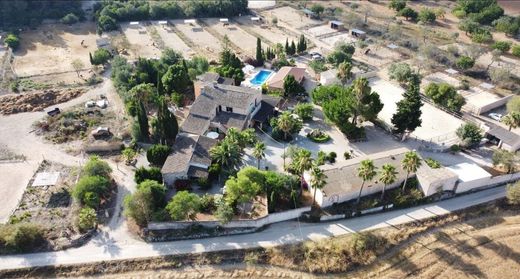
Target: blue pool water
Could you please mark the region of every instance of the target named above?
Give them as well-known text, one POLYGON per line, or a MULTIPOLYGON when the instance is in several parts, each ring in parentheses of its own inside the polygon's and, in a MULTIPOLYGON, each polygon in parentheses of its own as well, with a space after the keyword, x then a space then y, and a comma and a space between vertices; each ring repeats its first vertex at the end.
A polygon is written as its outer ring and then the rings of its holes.
POLYGON ((251 80, 250 78, 250 83, 254 85, 262 85, 269 77, 273 72, 272 71, 264 70, 260 70, 251 80))

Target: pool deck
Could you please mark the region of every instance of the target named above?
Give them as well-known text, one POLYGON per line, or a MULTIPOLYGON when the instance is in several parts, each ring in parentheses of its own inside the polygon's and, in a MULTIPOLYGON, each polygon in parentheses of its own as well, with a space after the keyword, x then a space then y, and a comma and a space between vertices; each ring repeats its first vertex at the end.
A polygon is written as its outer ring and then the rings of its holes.
POLYGON ((249 73, 244 73, 246 74, 245 79, 241 84, 243 86, 254 88, 259 88, 269 80, 275 73, 275 71, 268 69, 263 68, 259 68, 254 70, 253 70, 249 73), (270 73, 261 84, 255 84, 251 83, 251 80, 255 78, 261 71, 266 71, 270 72, 270 73))

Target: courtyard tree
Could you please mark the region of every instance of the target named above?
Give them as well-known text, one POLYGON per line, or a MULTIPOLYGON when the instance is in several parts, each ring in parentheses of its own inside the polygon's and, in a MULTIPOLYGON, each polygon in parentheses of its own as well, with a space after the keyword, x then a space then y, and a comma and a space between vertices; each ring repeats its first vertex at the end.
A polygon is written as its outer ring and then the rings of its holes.
POLYGON ((145 180, 143 181, 137 185, 137 189, 139 190, 146 191, 150 191, 152 195, 153 201, 155 208, 161 208, 165 206, 166 204, 166 193, 167 189, 166 188, 163 184, 158 182, 154 180, 145 180))
POLYGON ((352 124, 357 126, 358 117, 362 117, 366 121, 371 121, 376 119, 378 114, 382 110, 383 106, 381 101, 377 92, 372 91, 368 81, 366 78, 358 78, 353 82, 352 89, 352 93, 351 98, 349 102, 352 114, 352 124))
POLYGON ((109 51, 103 48, 99 49, 97 49, 91 57, 91 61, 92 65, 101 65, 107 63, 108 61, 112 56, 109 51))
POLYGON ((264 63, 264 56, 262 52, 262 49, 261 40, 258 36, 257 40, 256 51, 256 62, 258 66, 262 66, 264 63))
POLYGON ((147 142, 149 139, 150 134, 149 127, 148 119, 145 107, 143 101, 139 100, 137 100, 137 111, 136 115, 137 119, 136 125, 137 123, 137 132, 138 132, 135 138, 136 140, 141 141, 147 142))
POLYGON ((79 59, 76 59, 72 61, 71 64, 78 77, 80 77, 80 73, 82 69, 83 70, 85 66, 83 62, 79 59))
POLYGON ((297 81, 293 75, 287 75, 284 80, 283 84, 284 90, 284 94, 286 97, 289 96, 293 96, 298 93, 304 92, 305 90, 301 84, 297 81))
POLYGON ((107 162, 103 161, 99 156, 94 155, 89 157, 89 159, 83 168, 83 174, 89 176, 100 176, 108 179, 109 178, 112 171, 111 167, 109 166, 107 162))
POLYGON ((397 103, 397 111, 392 117, 391 121, 394 126, 394 132, 402 135, 402 140, 406 139, 406 135, 413 132, 416 128, 421 126, 422 122, 421 117, 422 113, 421 108, 423 104, 421 100, 419 88, 421 80, 420 81, 421 77, 417 74, 412 74, 408 80, 408 84, 407 89, 404 94, 404 98, 397 103))
POLYGON ((312 104, 308 103, 298 103, 294 108, 294 113, 300 117, 303 121, 307 121, 312 120, 314 110, 314 106, 312 104))
POLYGON ((360 167, 356 170, 358 171, 357 176, 362 179, 362 181, 356 203, 359 206, 360 201, 362 193, 362 191, 366 182, 367 181, 372 180, 376 175, 377 174, 376 169, 377 169, 374 165, 372 160, 368 159, 366 159, 362 161, 360 167))
POLYGON ((334 48, 333 52, 328 55, 327 58, 328 62, 337 66, 341 63, 346 61, 351 62, 352 58, 352 54, 353 55, 355 51, 355 47, 351 44, 343 43, 345 42, 340 42, 335 45, 334 48))
POLYGON ((413 72, 410 66, 406 63, 394 63, 392 64, 391 64, 388 70, 389 75, 390 79, 393 79, 402 84, 407 82, 412 74, 413 74, 413 72))
POLYGON ((299 132, 303 126, 303 124, 301 120, 294 116, 288 111, 283 111, 278 117, 271 120, 271 124, 273 127, 273 134, 277 129, 283 133, 283 141, 287 141, 289 135, 299 132))
POLYGON ((265 152, 266 148, 264 143, 262 142, 257 142, 254 147, 253 152, 253 156, 257 161, 257 168, 260 169, 260 163, 261 159, 265 158, 265 152))
POLYGON ((296 153, 292 158, 291 164, 290 165, 290 169, 296 174, 300 177, 300 180, 303 184, 303 176, 304 172, 312 168, 313 164, 313 160, 311 156, 312 155, 310 151, 305 149, 298 149, 296 153))
POLYGON ((134 177, 134 181, 138 184, 146 180, 151 180, 159 182, 157 183, 162 183, 163 181, 161 171, 161 169, 157 167, 144 168, 143 166, 138 168, 135 171, 134 177))
POLYGON ((242 149, 234 142, 225 139, 219 143, 215 146, 210 149, 210 155, 213 162, 219 165, 229 173, 233 172, 237 169, 241 162, 242 153, 243 153, 242 149))
POLYGON ((314 165, 312 168, 311 175, 311 187, 314 188, 313 199, 313 205, 317 204, 316 203, 316 194, 317 190, 321 190, 326 185, 326 181, 327 177, 323 171, 318 166, 314 165))
POLYGON ((391 164, 384 164, 380 172, 379 177, 379 181, 383 183, 383 189, 381 195, 381 201, 383 202, 384 200, 385 192, 387 185, 393 184, 397 180, 397 176, 398 172, 396 171, 396 167, 391 164))
POLYGON ((201 204, 200 202, 200 198, 197 194, 191 193, 187 191, 180 191, 175 194, 171 200, 167 205, 166 208, 172 220, 176 221, 189 220, 196 220, 196 214, 200 212, 200 208, 201 204))
POLYGON ((353 68, 352 63, 348 61, 344 61, 338 65, 337 77, 344 86, 353 76, 352 69, 353 68))
POLYGON ((483 135, 482 136, 482 131, 476 124, 472 123, 466 123, 462 125, 456 130, 456 134, 462 142, 461 144, 462 146, 467 148, 471 148, 479 144, 482 139, 483 135))
POLYGON ((72 191, 72 196, 82 204, 84 205, 88 205, 92 207, 96 207, 99 205, 100 197, 104 196, 107 193, 110 186, 110 182, 105 178, 101 176, 83 176, 78 182, 75 186, 72 191))
POLYGON ((165 94, 170 94, 174 92, 182 93, 186 93, 191 83, 186 67, 181 63, 176 64, 172 65, 168 68, 167 72, 163 75, 161 80, 165 90, 166 90, 165 94))
POLYGON ((146 156, 149 163, 155 166, 161 167, 163 165, 167 158, 171 150, 169 146, 166 145, 156 144, 152 146, 147 150, 146 156))
POLYGON ((404 192, 410 175, 410 173, 415 173, 422 164, 421 160, 422 161, 417 152, 413 151, 409 151, 405 153, 405 156, 402 161, 401 164, 403 170, 406 171, 406 175, 401 191, 404 192))
MULTIPOLYGON (((232 177, 226 181, 225 185, 226 187, 226 191, 225 198, 227 203, 231 205, 234 204, 243 204, 251 201, 261 192, 262 186, 258 182, 251 179, 247 176, 243 175, 243 171, 248 169, 245 168, 239 172, 236 177, 232 177)), ((243 205, 242 209, 246 209, 243 205)), ((245 213, 244 210, 242 210, 242 213, 245 213)))
POLYGON ((217 68, 217 72, 224 77, 232 78, 235 80, 235 84, 238 85, 244 80, 244 73, 242 70, 243 65, 239 58, 228 48, 223 50, 220 54, 220 58, 221 66, 217 68))
POLYGON ((492 162, 495 167, 499 166, 503 168, 508 174, 513 173, 514 173, 516 169, 518 164, 520 161, 515 153, 505 150, 501 149, 497 149, 499 150, 494 151, 492 158, 492 162))
POLYGON ((458 94, 456 89, 451 85, 447 83, 441 83, 439 84, 431 82, 425 89, 425 95, 432 99, 435 104, 439 105, 448 109, 456 112, 460 112, 462 106, 466 103, 464 97, 462 95, 458 94))
POLYGON ((511 112, 506 115, 502 117, 501 122, 508 126, 510 131, 513 129, 511 128, 516 128, 520 126, 520 112, 511 112))
POLYGON ((234 211, 233 207, 226 203, 224 199, 221 199, 218 203, 217 201, 217 206, 215 212, 215 217, 219 220, 221 224, 226 224, 230 221, 231 221, 234 215, 234 211))

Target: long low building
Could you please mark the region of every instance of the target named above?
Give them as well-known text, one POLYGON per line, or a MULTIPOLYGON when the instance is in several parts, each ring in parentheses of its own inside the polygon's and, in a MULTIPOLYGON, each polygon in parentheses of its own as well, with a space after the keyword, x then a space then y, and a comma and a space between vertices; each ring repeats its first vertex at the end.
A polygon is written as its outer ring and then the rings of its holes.
MULTIPOLYGON (((397 178, 395 183, 386 186, 387 190, 397 187, 406 179, 406 172, 401 168, 401 164, 406 152, 411 151, 405 147, 373 154, 367 156, 359 157, 346 161, 340 165, 328 165, 320 167, 326 176, 326 185, 321 189, 316 190, 316 202, 322 207, 333 205, 335 203, 340 203, 358 198, 358 196, 363 180, 357 176, 361 161, 368 159, 372 160, 375 166, 379 169, 385 164, 393 164, 396 168, 397 173, 397 178)), ((366 181, 362 192, 362 196, 370 195, 382 191, 384 184, 378 181, 378 176, 369 181, 366 181)), ((306 172, 304 178, 312 191, 311 177, 310 173, 306 172)))

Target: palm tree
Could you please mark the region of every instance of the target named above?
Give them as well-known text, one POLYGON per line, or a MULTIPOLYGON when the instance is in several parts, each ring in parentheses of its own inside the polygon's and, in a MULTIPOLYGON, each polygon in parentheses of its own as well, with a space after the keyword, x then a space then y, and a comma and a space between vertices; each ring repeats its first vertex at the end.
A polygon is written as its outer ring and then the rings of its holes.
POLYGON ((257 142, 254 147, 252 155, 257 159, 257 168, 260 169, 260 160, 263 158, 265 158, 265 152, 266 148, 264 143, 262 142, 257 142))
POLYGON ((511 112, 509 113, 503 117, 502 116, 501 122, 502 122, 509 127, 509 131, 511 131, 512 128, 516 128, 520 126, 520 113, 518 112, 511 112))
POLYGON ((276 125, 284 134, 284 138, 285 142, 287 140, 287 136, 295 129, 298 120, 294 118, 292 114, 289 112, 284 112, 279 116, 277 120, 276 125))
POLYGON ((318 166, 314 165, 312 168, 311 186, 312 187, 314 188, 313 200, 313 204, 317 203, 316 202, 316 193, 318 189, 322 189, 326 184, 325 180, 327 177, 324 173, 318 166))
POLYGON ((309 150, 303 149, 299 149, 295 155, 291 163, 292 165, 293 170, 300 176, 301 181, 303 181, 303 173, 307 170, 311 169, 313 165, 313 161, 311 157, 311 153, 309 150))
POLYGON ((351 63, 347 61, 343 62, 338 65, 338 69, 337 76, 343 85, 347 83, 347 81, 351 79, 353 75, 352 76, 352 71, 351 73, 353 67, 351 63))
POLYGON ((406 153, 405 152, 405 156, 401 163, 402 163, 402 169, 406 171, 407 172, 405 180, 403 184, 402 191, 404 192, 407 182, 410 173, 415 173, 417 170, 421 165, 421 159, 418 154, 414 151, 410 151, 406 153))
POLYGON ((211 158, 213 162, 221 166, 228 171, 236 170, 241 161, 242 155, 242 151, 240 147, 235 143, 227 140, 223 140, 217 145, 210 149, 211 158))
POLYGON ((380 173, 379 181, 383 183, 384 184, 381 196, 381 200, 383 203, 386 187, 386 186, 395 182, 397 178, 397 172, 395 166, 394 166, 390 164, 384 164, 380 173))
POLYGON ((368 159, 361 161, 361 165, 358 169, 358 177, 360 177, 363 181, 361 185, 358 197, 356 203, 359 205, 360 200, 363 188, 366 181, 371 180, 374 178, 377 173, 376 170, 377 169, 374 165, 372 160, 368 159))

